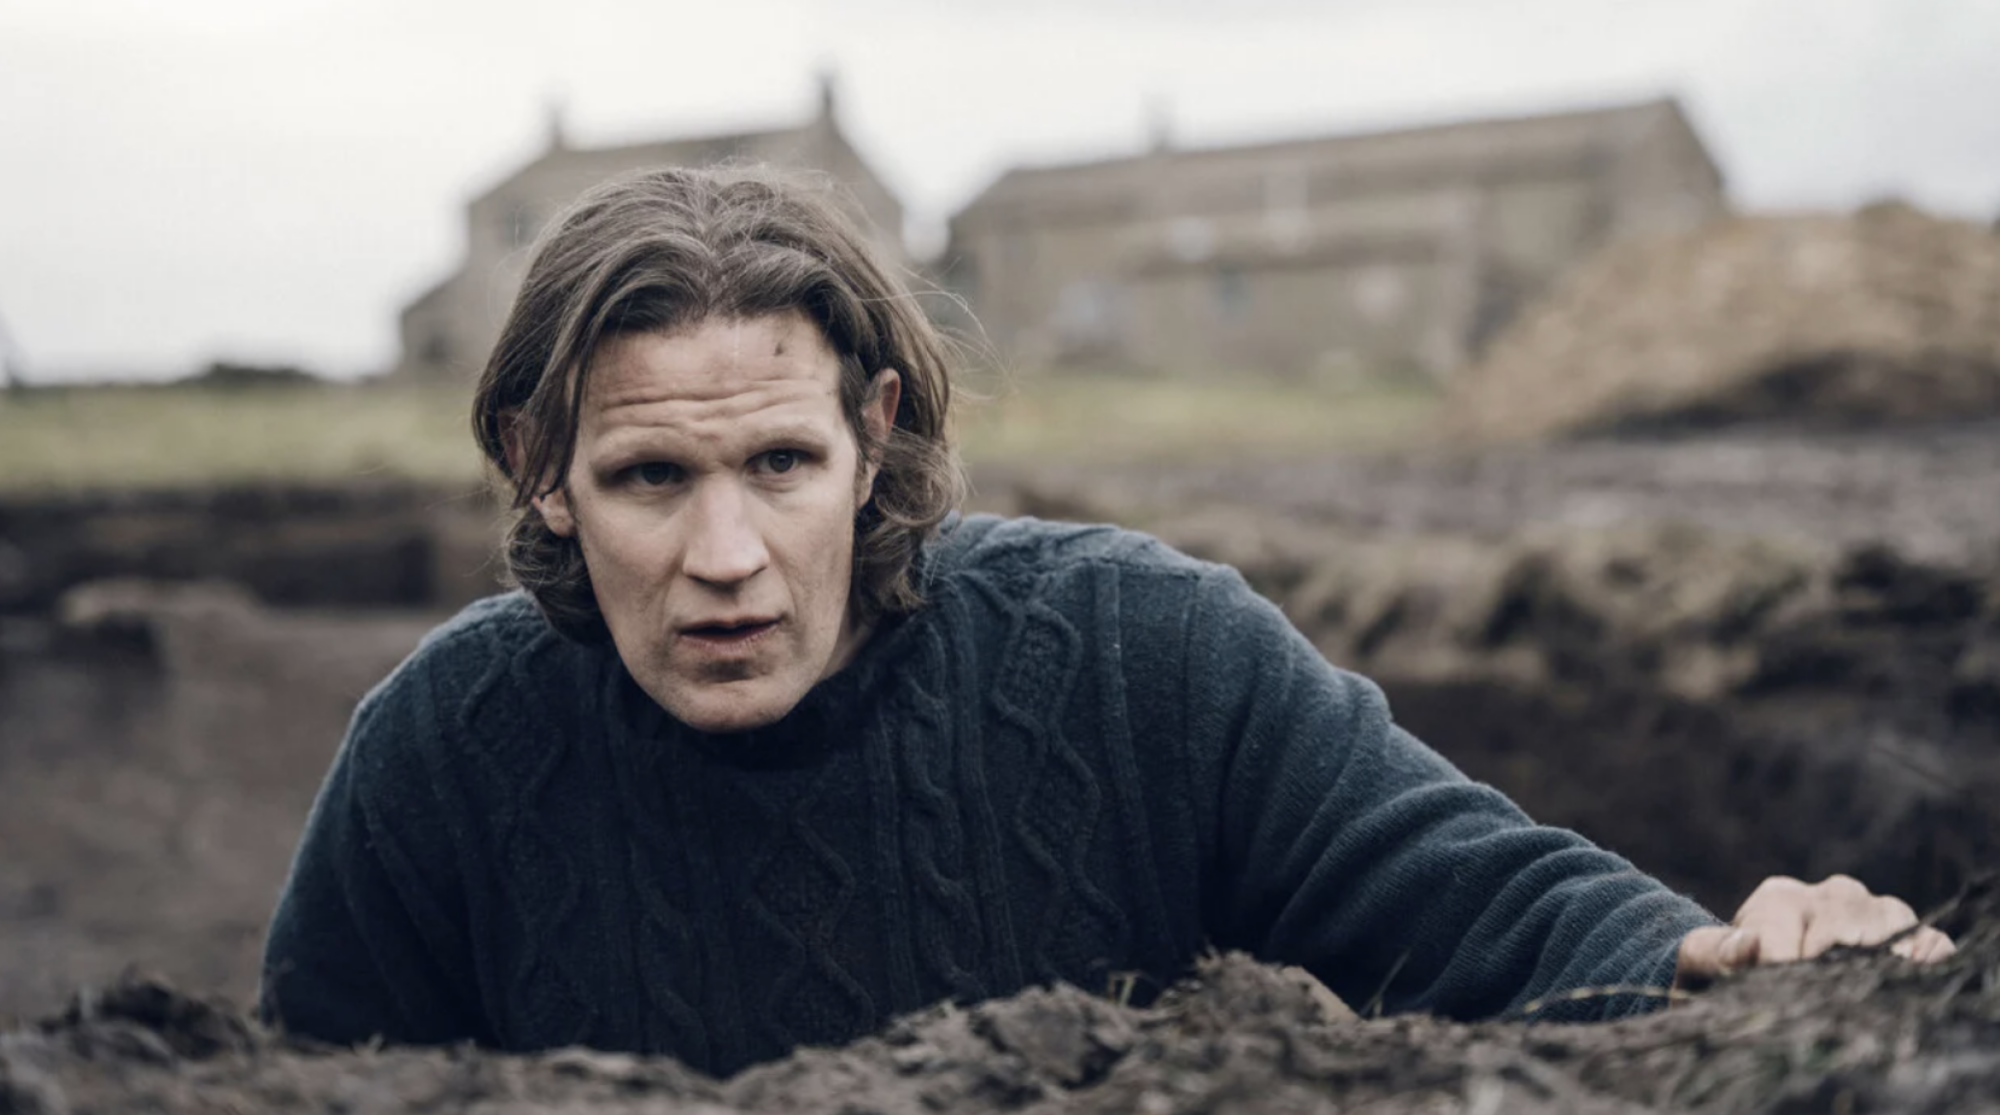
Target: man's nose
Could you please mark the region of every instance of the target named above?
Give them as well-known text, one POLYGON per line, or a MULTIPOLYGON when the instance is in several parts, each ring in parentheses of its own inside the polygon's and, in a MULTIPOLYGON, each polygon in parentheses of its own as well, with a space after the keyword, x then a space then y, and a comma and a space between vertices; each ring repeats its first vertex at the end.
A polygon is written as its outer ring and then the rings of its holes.
POLYGON ((695 494, 692 528, 683 570, 694 579, 716 586, 732 586, 747 580, 769 565, 769 554, 741 487, 724 481, 702 485, 695 494))

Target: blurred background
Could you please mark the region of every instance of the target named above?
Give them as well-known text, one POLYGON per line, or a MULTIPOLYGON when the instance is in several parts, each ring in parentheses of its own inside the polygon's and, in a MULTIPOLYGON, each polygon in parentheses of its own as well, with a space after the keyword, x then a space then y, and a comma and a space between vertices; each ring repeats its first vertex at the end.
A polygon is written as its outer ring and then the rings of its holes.
POLYGON ((305 811, 355 699, 451 609, 500 585, 490 554, 501 519, 467 433, 467 398, 539 230, 586 185, 633 167, 749 159, 827 173, 969 355, 960 434, 983 509, 1124 522, 1246 571, 1333 660, 1379 679, 1407 724, 1471 772, 1725 910, 1764 874, 1849 872, 1920 903, 1941 901, 2000 845, 2000 134, 1997 0, 1570 0, 1192 4, 1177 0, 491 3, 0 0, 0 1007, 36 1013, 131 961, 245 999, 259 936, 305 811))

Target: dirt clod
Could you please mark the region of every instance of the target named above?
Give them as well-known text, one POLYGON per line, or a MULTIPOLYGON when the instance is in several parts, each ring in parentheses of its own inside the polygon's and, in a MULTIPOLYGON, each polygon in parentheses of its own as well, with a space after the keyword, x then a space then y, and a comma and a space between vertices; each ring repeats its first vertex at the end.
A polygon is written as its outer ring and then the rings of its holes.
POLYGON ((184 995, 156 976, 134 974, 101 992, 79 991, 65 1012, 48 1027, 52 1032, 87 1033, 128 1023, 134 1039, 148 1048, 157 1047, 168 1052, 167 1061, 177 1057, 204 1059, 228 1052, 245 1052, 255 1045, 254 1028, 223 1002, 184 995))

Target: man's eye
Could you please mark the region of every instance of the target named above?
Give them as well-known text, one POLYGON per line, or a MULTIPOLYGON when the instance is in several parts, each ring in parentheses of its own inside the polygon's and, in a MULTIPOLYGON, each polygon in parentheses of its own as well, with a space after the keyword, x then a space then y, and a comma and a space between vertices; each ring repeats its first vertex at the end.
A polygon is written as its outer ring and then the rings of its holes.
POLYGON ((632 467, 629 474, 640 484, 646 486, 664 486, 678 481, 682 474, 679 466, 661 462, 649 462, 632 467))
POLYGON ((789 472, 802 463, 802 456, 798 451, 781 449, 767 452, 764 456, 765 468, 770 472, 780 474, 789 472))

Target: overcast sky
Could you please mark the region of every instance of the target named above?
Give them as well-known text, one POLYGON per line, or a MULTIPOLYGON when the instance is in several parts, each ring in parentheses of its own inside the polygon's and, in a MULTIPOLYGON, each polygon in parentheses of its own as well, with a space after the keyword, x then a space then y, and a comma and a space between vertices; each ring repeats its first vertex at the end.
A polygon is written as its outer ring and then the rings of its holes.
POLYGON ((818 68, 838 72, 842 123, 924 227, 932 229, 1008 165, 1131 151, 1143 144, 1150 105, 1168 106, 1177 143, 1210 144, 1672 93, 1682 96, 1746 207, 1845 206, 1890 193, 1983 221, 2000 208, 2000 0, 1241 0, 1229 5, 1191 0, 567 0, 0 0, 0 319, 36 377, 182 374, 211 359, 299 362, 332 375, 374 371, 393 360, 398 306, 454 268, 462 249, 462 202, 540 149, 548 101, 562 100, 574 143, 590 144, 792 122, 811 112, 818 68))

